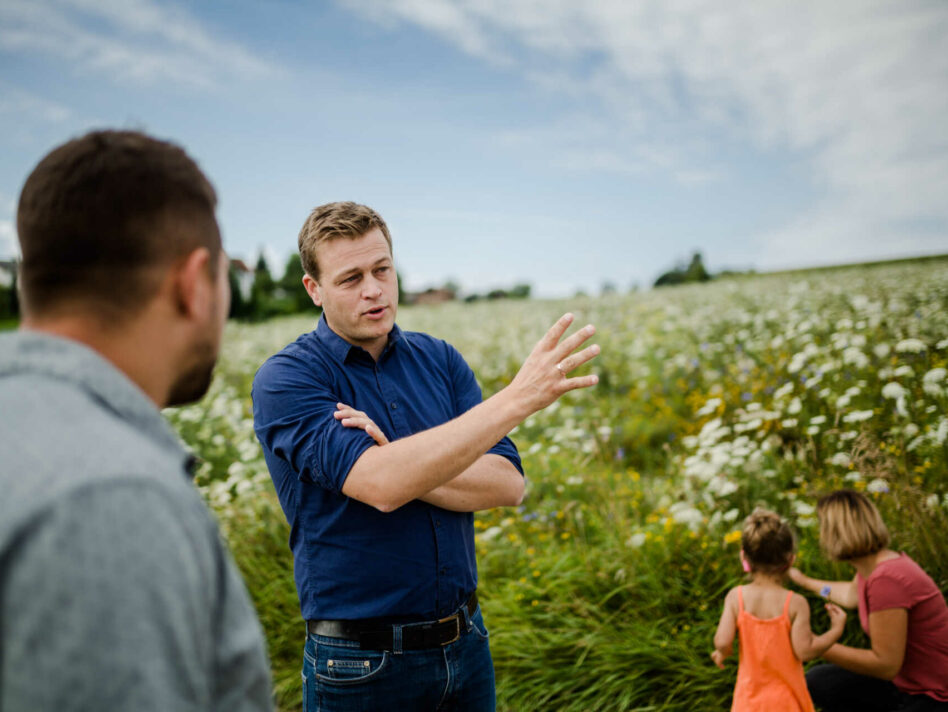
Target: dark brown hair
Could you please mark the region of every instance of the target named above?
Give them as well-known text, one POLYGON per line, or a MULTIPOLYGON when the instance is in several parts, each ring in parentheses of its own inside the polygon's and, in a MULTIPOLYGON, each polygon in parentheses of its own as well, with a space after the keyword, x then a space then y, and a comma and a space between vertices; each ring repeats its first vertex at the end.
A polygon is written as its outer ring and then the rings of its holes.
POLYGON ((375 228, 380 229, 392 252, 392 240, 386 224, 379 214, 367 206, 348 201, 325 204, 314 208, 305 221, 298 238, 298 246, 303 268, 309 276, 319 282, 319 270, 317 258, 317 248, 324 242, 340 238, 357 239, 375 228))
POLYGON ((833 492, 819 499, 817 505, 817 513, 820 524, 820 545, 829 557, 836 560, 845 561, 876 553, 888 547, 890 540, 889 532, 873 502, 862 493, 845 489, 833 492))
POLYGON ((20 282, 26 316, 41 316, 89 309, 107 319, 135 313, 157 292, 164 268, 202 246, 211 251, 211 270, 216 270, 222 245, 214 213, 217 199, 213 188, 194 161, 180 147, 134 131, 94 131, 55 148, 39 162, 27 179, 21 192, 17 214, 17 227, 21 250, 20 282))
POLYGON ((771 511, 758 508, 745 519, 741 542, 745 558, 751 566, 751 570, 769 574, 776 574, 787 570, 791 562, 791 558, 796 548, 795 538, 789 525, 778 515, 771 511))

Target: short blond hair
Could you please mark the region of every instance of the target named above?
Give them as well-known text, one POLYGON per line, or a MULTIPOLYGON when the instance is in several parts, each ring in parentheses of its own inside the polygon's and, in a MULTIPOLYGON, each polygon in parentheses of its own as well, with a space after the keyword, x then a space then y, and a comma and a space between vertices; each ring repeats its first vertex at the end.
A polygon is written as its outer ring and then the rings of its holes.
POLYGON ((757 507, 745 520, 741 540, 744 557, 754 571, 770 574, 776 574, 787 570, 791 563, 791 559, 796 549, 795 537, 789 525, 775 512, 757 507))
POLYGON ((876 553, 886 548, 890 542, 889 532, 877 508, 869 498, 856 491, 846 489, 836 491, 822 497, 817 503, 817 512, 820 524, 820 543, 827 556, 835 560, 846 561, 876 553))
POLYGON ((392 240, 386 224, 379 214, 370 207, 349 201, 328 203, 314 208, 305 220, 298 237, 298 248, 304 270, 314 280, 319 281, 319 271, 317 253, 319 245, 328 241, 341 238, 358 239, 375 228, 380 228, 392 252, 392 240))

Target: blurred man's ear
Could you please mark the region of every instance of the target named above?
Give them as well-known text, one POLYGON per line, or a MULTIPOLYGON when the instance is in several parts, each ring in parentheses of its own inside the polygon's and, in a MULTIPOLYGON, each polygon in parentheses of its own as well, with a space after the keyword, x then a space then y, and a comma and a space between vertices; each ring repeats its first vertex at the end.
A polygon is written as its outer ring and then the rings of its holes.
POLYGON ((176 263, 174 267, 173 284, 175 298, 178 310, 184 316, 191 318, 205 316, 213 306, 213 291, 214 287, 211 275, 218 271, 210 269, 211 256, 208 248, 200 247, 191 252, 182 260, 176 263))

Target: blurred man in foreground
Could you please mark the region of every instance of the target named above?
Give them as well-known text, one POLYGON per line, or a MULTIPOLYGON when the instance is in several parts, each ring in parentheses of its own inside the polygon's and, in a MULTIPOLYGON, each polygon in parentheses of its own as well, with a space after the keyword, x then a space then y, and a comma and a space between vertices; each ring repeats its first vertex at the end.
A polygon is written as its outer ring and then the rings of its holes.
POLYGON ((93 132, 56 148, 38 164, 23 186, 16 217, 22 256, 20 279, 24 319, 19 332, 0 335, 0 710, 271 710, 269 672, 261 630, 247 592, 189 475, 194 461, 162 418, 158 409, 199 399, 210 384, 229 304, 228 267, 215 216, 215 191, 194 162, 178 147, 135 132, 93 132))
POLYGON ((538 343, 510 385, 484 402, 473 372, 453 346, 426 334, 402 331, 395 323, 398 289, 389 232, 382 218, 367 206, 346 202, 326 204, 312 211, 298 236, 306 290, 324 313, 317 327, 271 358, 258 370, 253 389, 255 428, 291 530, 297 588, 308 629, 303 665, 305 711, 397 710, 486 712, 495 708, 494 674, 484 622, 478 604, 472 511, 520 503, 524 487, 520 457, 506 434, 531 414, 547 406, 568 391, 596 384, 596 375, 567 378, 568 373, 597 355, 597 345, 573 353, 595 332, 590 325, 561 340, 573 317, 564 315, 538 343))

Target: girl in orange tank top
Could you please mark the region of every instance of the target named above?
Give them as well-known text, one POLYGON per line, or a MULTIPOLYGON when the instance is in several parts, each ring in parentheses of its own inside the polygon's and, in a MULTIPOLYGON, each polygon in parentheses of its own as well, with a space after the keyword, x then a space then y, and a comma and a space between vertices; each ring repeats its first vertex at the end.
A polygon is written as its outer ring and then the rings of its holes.
POLYGON ((789 526, 774 512, 758 509, 745 520, 742 541, 741 559, 745 570, 752 577, 749 584, 731 589, 725 599, 724 608, 714 639, 713 661, 723 670, 725 659, 732 653, 734 637, 739 637, 739 666, 731 710, 735 712, 814 712, 814 707, 807 690, 802 663, 819 656, 841 636, 847 615, 837 605, 826 604, 832 625, 827 632, 817 636, 811 632, 809 607, 805 598, 784 588, 783 584, 795 557, 795 540, 789 526))

